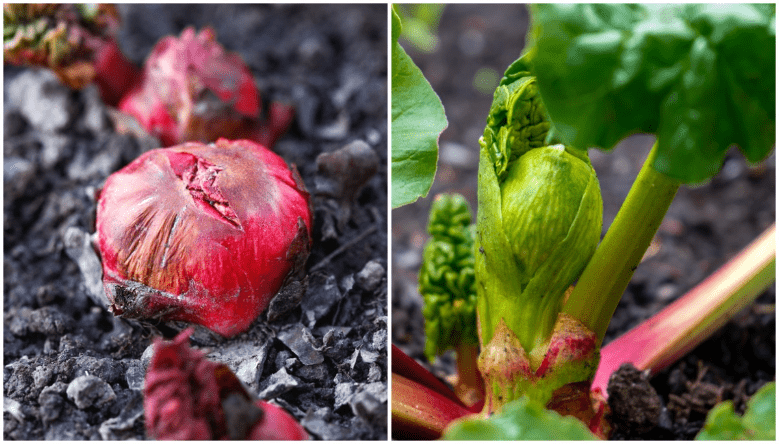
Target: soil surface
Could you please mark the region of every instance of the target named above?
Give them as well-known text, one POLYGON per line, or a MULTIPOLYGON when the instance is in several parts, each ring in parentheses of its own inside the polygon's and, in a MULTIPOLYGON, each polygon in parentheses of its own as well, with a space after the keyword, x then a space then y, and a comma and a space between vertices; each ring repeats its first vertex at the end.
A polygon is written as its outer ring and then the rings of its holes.
MULTIPOLYGON (((307 264, 308 286, 300 305, 272 324, 263 314, 248 332, 227 341, 200 329, 191 339, 192 345, 209 351, 209 359, 228 364, 252 393, 289 411, 316 440, 379 440, 387 438, 387 109, 387 5, 381 4, 355 5, 119 5, 123 22, 119 43, 126 55, 139 66, 160 37, 179 33, 188 25, 214 27, 219 43, 240 54, 252 70, 266 109, 270 100, 295 103, 296 123, 274 148, 287 162, 296 164, 312 196, 315 213, 312 251, 307 264), (375 153, 379 169, 352 195, 348 189, 356 187, 354 175, 318 167, 317 156, 360 141, 375 153), (332 194, 341 188, 348 193, 332 194)), ((89 262, 89 234, 94 232, 95 194, 108 176, 146 151, 160 146, 154 138, 119 134, 94 88, 76 92, 63 87, 48 71, 4 67, 4 337, 3 414, 5 439, 26 440, 145 439, 142 389, 152 341, 159 337, 172 338, 184 325, 131 321, 114 317, 93 296, 102 289, 89 262)))
MULTIPOLYGON (((421 312, 422 299, 417 291, 417 278, 423 247, 427 239, 426 227, 431 200, 439 192, 458 192, 465 196, 476 214, 478 143, 492 99, 492 91, 507 66, 519 56, 524 45, 529 16, 523 5, 446 5, 438 28, 439 46, 431 53, 420 52, 407 42, 402 43, 442 99, 449 123, 440 140, 440 155, 437 176, 428 197, 393 211, 392 248, 392 342, 443 378, 455 371, 451 353, 429 365, 424 355, 424 323, 421 312)), ((775 155, 758 166, 749 166, 737 150, 730 152, 720 173, 704 186, 680 189, 644 261, 640 264, 615 313, 605 339, 605 344, 649 317, 685 293, 727 261, 775 221, 775 155)), ((650 379, 647 391, 637 392, 642 400, 613 406, 613 417, 616 427, 611 439, 693 439, 702 426, 707 412, 719 401, 733 399, 738 411, 744 410, 745 400, 767 382, 775 379, 775 291, 773 286, 717 333, 675 364, 650 379), (654 404, 652 394, 658 394, 659 404, 654 404)), ((590 151, 591 160, 598 174, 604 202, 604 234, 614 218, 652 144, 653 136, 639 135, 624 140, 612 152, 590 151)), ((639 373, 624 372, 622 383, 635 381, 637 386, 648 380, 639 373)))

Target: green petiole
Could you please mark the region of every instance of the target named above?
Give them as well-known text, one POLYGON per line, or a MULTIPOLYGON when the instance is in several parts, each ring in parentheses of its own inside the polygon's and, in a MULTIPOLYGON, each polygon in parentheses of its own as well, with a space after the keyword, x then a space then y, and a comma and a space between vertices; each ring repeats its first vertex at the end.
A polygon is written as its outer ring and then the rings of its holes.
POLYGON ((606 235, 597 248, 593 256, 580 277, 575 288, 564 305, 563 311, 581 322, 595 333, 600 344, 620 299, 642 257, 650 244, 668 209, 681 183, 656 171, 653 166, 658 149, 657 141, 650 152, 628 195, 606 235))

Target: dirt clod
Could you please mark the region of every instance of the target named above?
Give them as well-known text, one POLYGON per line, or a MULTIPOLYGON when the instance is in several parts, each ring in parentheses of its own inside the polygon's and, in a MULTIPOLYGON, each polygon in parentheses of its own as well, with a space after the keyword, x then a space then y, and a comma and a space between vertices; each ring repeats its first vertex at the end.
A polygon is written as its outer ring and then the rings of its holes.
POLYGON ((607 391, 608 395, 608 403, 611 410, 616 428, 625 430, 631 433, 644 434, 650 431, 658 425, 662 407, 661 401, 657 393, 648 380, 648 374, 639 371, 631 364, 627 363, 622 365, 610 378, 607 391))

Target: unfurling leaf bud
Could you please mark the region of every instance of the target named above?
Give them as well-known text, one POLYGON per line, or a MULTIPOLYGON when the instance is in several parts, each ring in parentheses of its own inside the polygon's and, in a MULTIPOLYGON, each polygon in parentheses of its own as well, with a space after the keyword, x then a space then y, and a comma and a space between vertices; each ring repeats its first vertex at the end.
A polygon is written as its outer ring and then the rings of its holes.
POLYGON ((571 284, 589 259, 598 242, 601 230, 601 200, 594 170, 589 164, 566 151, 562 145, 548 146, 530 150, 513 164, 500 187, 502 194, 501 211, 503 228, 512 249, 517 268, 520 273, 519 279, 525 288, 539 272, 553 272, 564 281, 558 284, 548 283, 547 288, 560 288, 559 295, 571 284), (565 253, 557 249, 565 240, 567 249, 565 253), (550 263, 556 264, 555 271, 549 270, 550 263), (557 254, 563 254, 563 258, 553 258, 557 254))
POLYGON ((251 141, 230 141, 221 139, 211 144, 190 143, 148 152, 108 178, 99 198, 96 223, 98 248, 102 259, 104 286, 114 314, 132 318, 178 320, 200 324, 224 336, 232 336, 245 330, 267 306, 288 277, 301 272, 310 248, 311 213, 308 194, 294 167, 292 171, 278 155, 251 141))

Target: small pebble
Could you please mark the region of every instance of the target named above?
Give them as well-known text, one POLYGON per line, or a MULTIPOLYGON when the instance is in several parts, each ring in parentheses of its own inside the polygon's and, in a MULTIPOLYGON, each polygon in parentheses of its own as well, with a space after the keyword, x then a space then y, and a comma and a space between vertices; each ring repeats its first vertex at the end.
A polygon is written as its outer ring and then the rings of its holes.
POLYGON ((100 408, 109 402, 115 400, 116 396, 112 388, 104 381, 94 376, 80 376, 75 379, 69 384, 66 392, 69 399, 74 402, 79 409, 85 409, 94 406, 100 408))
POLYGON ((371 261, 367 262, 361 271, 357 274, 356 279, 357 283, 364 289, 368 291, 373 291, 381 284, 385 274, 385 269, 380 263, 372 259, 371 261))

